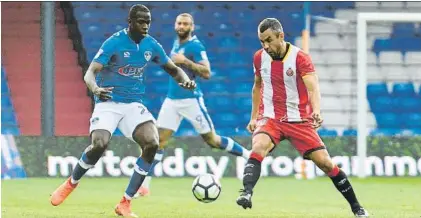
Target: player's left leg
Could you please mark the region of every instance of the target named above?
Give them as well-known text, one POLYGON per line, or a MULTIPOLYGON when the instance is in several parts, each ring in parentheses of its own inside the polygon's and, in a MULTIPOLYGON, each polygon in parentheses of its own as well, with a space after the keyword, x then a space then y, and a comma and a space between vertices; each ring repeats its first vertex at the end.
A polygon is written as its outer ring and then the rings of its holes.
POLYGON ((347 200, 350 205, 352 210, 356 217, 369 217, 368 212, 362 207, 358 201, 351 184, 346 174, 336 165, 332 161, 326 149, 323 149, 312 152, 308 154, 308 158, 312 160, 320 169, 328 175, 337 189, 343 196, 347 200))
POLYGON ((130 138, 138 144, 139 144, 142 150, 141 156, 137 159, 134 172, 131 178, 124 194, 120 202, 115 208, 115 212, 119 215, 130 217, 137 217, 131 210, 131 200, 138 190, 144 180, 150 169, 159 144, 158 130, 155 124, 155 120, 148 110, 143 105, 136 103, 132 103, 129 107, 120 123, 119 128, 126 137, 130 138))
POLYGON ((302 154, 305 159, 309 159, 313 161, 320 169, 328 175, 338 190, 348 202, 350 205, 352 210, 356 217, 368 217, 367 211, 362 207, 358 201, 353 189, 346 175, 338 166, 334 164, 323 143, 316 131, 307 123, 301 123, 297 124, 285 124, 287 133, 290 138, 291 142, 298 151, 302 154))
POLYGON ((243 157, 246 159, 248 159, 250 155, 250 151, 245 148, 240 144, 235 141, 231 138, 230 137, 217 135, 213 129, 209 132, 201 134, 201 136, 206 143, 213 148, 217 148, 223 150, 224 150, 234 155, 243 157))
POLYGON ((246 149, 241 145, 233 140, 232 138, 225 136, 220 136, 215 133, 214 127, 210 117, 207 111, 203 98, 197 98, 195 99, 189 99, 188 105, 180 110, 180 114, 188 120, 192 124, 195 129, 201 136, 207 144, 213 148, 217 148, 228 152, 234 155, 243 157, 248 160, 250 153, 250 151, 246 149))
POLYGON ((158 163, 162 161, 164 154, 164 148, 167 144, 169 140, 172 136, 174 132, 176 132, 183 118, 178 112, 179 106, 183 100, 177 100, 166 98, 163 103, 159 112, 157 122, 158 129, 159 135, 159 147, 155 156, 150 170, 148 174, 137 193, 134 197, 136 198, 140 196, 146 196, 150 195, 150 187, 153 171, 154 173, 154 168, 158 163))

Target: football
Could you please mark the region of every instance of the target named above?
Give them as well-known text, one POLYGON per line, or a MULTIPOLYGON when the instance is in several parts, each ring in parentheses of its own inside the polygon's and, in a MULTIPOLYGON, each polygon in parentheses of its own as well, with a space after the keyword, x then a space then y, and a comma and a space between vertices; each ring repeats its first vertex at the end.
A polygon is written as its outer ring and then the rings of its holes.
POLYGON ((215 201, 219 196, 221 192, 221 185, 219 181, 214 175, 210 174, 204 174, 196 177, 192 185, 192 191, 195 198, 199 201, 205 203, 209 203, 215 201))

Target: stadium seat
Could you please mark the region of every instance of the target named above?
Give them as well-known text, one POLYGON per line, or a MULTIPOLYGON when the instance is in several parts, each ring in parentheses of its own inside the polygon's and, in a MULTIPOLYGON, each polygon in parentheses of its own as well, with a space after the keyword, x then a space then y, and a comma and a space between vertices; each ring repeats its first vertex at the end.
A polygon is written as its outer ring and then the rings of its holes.
POLYGON ((357 136, 357 130, 355 129, 347 129, 343 131, 343 136, 357 136))
POLYGON ((370 132, 370 135, 373 136, 393 136, 400 132, 400 130, 398 129, 382 128, 380 129, 375 129, 370 132))
POLYGON ((369 99, 370 99, 383 96, 388 96, 389 94, 388 89, 386 83, 374 83, 367 85, 367 95, 369 99))
POLYGON ((320 136, 323 137, 334 137, 338 136, 337 131, 335 130, 324 129, 320 129, 317 131, 320 136))
POLYGON ((218 112, 228 112, 233 110, 234 108, 235 110, 234 105, 232 99, 232 97, 228 96, 218 96, 220 97, 210 98, 206 99, 207 106, 210 108, 214 108, 217 109, 218 112))
POLYGON ((7 95, 2 95, 1 101, 1 105, 2 109, 5 108, 7 108, 12 107, 12 103, 9 95, 5 94, 7 95))
POLYGON ((402 120, 404 123, 404 127, 409 128, 421 128, 421 113, 412 113, 408 114, 404 114, 400 116, 402 116, 402 120))
POLYGON ((394 105, 393 109, 397 112, 405 113, 416 112, 421 111, 421 100, 414 97, 403 97, 401 98, 395 98, 394 101, 394 105))
POLYGON ((400 97, 408 97, 415 96, 415 92, 414 85, 413 83, 395 83, 393 86, 392 92, 393 96, 400 97))
POLYGON ((394 113, 377 113, 376 116, 377 123, 379 128, 387 128, 398 127, 396 126, 401 125, 403 124, 399 122, 398 116, 394 113))

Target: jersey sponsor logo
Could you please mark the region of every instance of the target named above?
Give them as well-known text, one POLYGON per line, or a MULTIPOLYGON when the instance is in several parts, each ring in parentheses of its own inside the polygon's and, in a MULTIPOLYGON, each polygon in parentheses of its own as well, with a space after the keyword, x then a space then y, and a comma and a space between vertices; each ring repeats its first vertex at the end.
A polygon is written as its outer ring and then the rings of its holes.
POLYGON ((289 76, 293 76, 294 75, 294 71, 290 68, 286 71, 286 74, 289 76))
POLYGON ((152 52, 150 51, 145 51, 144 54, 144 59, 145 57, 146 61, 149 61, 150 60, 152 56, 152 52))
POLYGON ((118 69, 118 73, 121 75, 126 76, 138 77, 142 77, 144 72, 144 70, 146 66, 146 64, 142 67, 136 67, 128 65, 125 66, 118 69))

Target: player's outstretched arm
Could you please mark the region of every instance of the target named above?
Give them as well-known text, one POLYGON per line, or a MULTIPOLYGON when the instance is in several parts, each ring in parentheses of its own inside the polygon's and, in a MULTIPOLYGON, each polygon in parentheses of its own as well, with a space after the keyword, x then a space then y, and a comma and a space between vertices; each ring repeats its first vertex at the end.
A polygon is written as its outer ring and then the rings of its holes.
POLYGON ((258 108, 260 103, 261 95, 261 77, 257 75, 255 75, 253 88, 252 89, 252 106, 250 122, 247 127, 248 131, 252 133, 254 130, 256 126, 256 121, 258 117, 258 108))
POLYGON ((181 68, 176 66, 171 60, 168 60, 168 61, 166 64, 162 65, 162 68, 176 80, 181 87, 188 89, 192 89, 196 88, 196 83, 188 77, 188 76, 181 68))
POLYGON ((314 73, 307 73, 304 77, 303 75, 303 80, 309 94, 310 100, 312 106, 312 110, 313 110, 312 116, 315 122, 313 125, 314 128, 317 128, 321 126, 322 121, 320 105, 321 99, 320 89, 319 87, 318 76, 314 73))
POLYGON ((210 64, 208 60, 202 60, 197 63, 194 62, 186 57, 182 54, 176 54, 172 56, 172 59, 176 64, 181 65, 187 68, 192 71, 197 75, 205 79, 209 79, 211 70, 210 69, 210 64))
POLYGON ((84 80, 89 90, 101 100, 108 100, 112 97, 110 95, 112 92, 113 87, 102 88, 97 85, 96 80, 95 78, 97 73, 101 71, 103 67, 103 65, 97 62, 93 61, 90 65, 84 77, 84 80))

